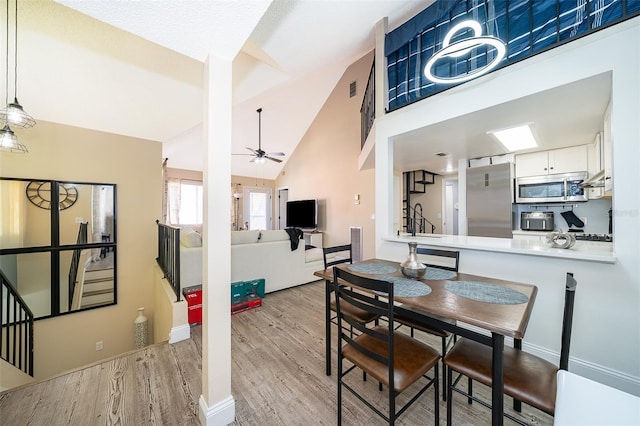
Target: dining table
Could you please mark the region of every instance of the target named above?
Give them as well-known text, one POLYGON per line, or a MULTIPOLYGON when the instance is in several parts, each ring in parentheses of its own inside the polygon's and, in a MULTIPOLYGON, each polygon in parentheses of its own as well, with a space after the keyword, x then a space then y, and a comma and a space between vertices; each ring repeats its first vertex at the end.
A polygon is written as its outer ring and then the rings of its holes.
MULTIPOLYGON (((444 329, 458 336, 464 337, 492 347, 492 425, 503 425, 504 396, 503 353, 505 337, 513 338, 515 343, 519 345, 525 334, 537 293, 537 287, 534 285, 429 267, 422 278, 414 279, 406 277, 402 274, 399 262, 375 258, 348 264, 341 264, 333 267, 344 269, 353 274, 394 282, 394 299, 398 304, 397 308, 403 315, 432 327, 444 329)), ((325 280, 326 324, 326 337, 327 375, 331 375, 330 364, 331 344, 330 309, 329 305, 333 286, 333 269, 316 271, 314 275, 325 280)))

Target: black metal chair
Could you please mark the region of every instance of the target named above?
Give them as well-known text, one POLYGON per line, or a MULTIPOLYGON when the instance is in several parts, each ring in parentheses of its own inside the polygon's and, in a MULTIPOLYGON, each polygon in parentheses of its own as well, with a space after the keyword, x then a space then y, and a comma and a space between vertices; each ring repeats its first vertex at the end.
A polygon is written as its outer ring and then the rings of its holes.
MULTIPOLYGON (((335 299, 331 301, 331 293, 333 290, 333 284, 331 280, 325 280, 325 330, 326 370, 326 376, 331 376, 331 323, 337 324, 337 316, 332 315, 332 311, 336 313, 336 304, 335 299)), ((323 248, 323 257, 325 270, 336 265, 347 263, 352 263, 352 247, 349 243, 348 245, 343 245, 323 248), (329 255, 341 254, 341 256, 336 256, 329 260, 329 255)), ((343 314, 349 316, 354 320, 362 324, 367 324, 377 319, 377 316, 345 303, 343 306, 343 314)), ((350 333, 353 334, 353 329, 350 329, 350 333)), ((365 380, 367 376, 362 376, 365 380)))
POLYGON ((338 323, 338 386, 337 390, 338 404, 338 425, 341 425, 342 403, 342 387, 346 389, 391 425, 395 424, 395 419, 399 416, 431 386, 434 390, 434 405, 435 425, 439 424, 439 408, 438 361, 440 357, 437 351, 425 344, 404 334, 395 332, 393 324, 394 318, 394 294, 393 283, 359 276, 339 268, 334 268, 334 286, 338 323), (388 389, 388 414, 387 416, 343 380, 356 367, 373 377, 388 389), (385 325, 369 328, 344 313, 343 308, 347 303, 371 314, 388 320, 385 325), (395 397, 424 377, 428 383, 419 389, 413 397, 397 411, 395 397), (360 334, 356 338, 346 333, 343 322, 358 330, 360 334), (354 364, 344 371, 343 364, 345 359, 354 364), (425 375, 433 368, 433 378, 425 375))
MULTIPOLYGON (((458 272, 459 262, 459 251, 446 250, 418 247, 415 253, 427 256, 430 261, 425 263, 428 267, 441 269, 456 272, 458 272)), ((447 349, 451 343, 456 341, 456 336, 445 330, 426 325, 399 313, 395 317, 395 321, 401 325, 410 327, 411 336, 414 337, 414 330, 418 330, 441 338, 441 354, 443 358, 446 355, 447 349)), ((442 359, 442 369, 443 373, 442 382, 442 397, 446 402, 447 394, 447 390, 446 367, 442 359)), ((453 322, 447 319, 437 318, 443 321, 453 322)))
MULTIPOLYGON (((504 393, 514 398, 514 407, 516 411, 520 411, 520 401, 549 414, 553 415, 555 411, 556 387, 556 374, 559 369, 568 370, 568 365, 571 333, 575 292, 577 285, 572 273, 566 273, 565 299, 562 332, 562 338, 559 367, 545 360, 521 350, 521 341, 516 339, 514 348, 505 347, 503 356, 504 374, 504 393)), ((492 385, 492 348, 464 338, 458 341, 447 354, 444 361, 447 367, 449 385, 447 407, 447 425, 451 424, 452 403, 451 399, 453 391, 467 396, 468 403, 475 401, 486 407, 491 407, 488 403, 472 395, 471 382, 475 380, 488 386, 492 385), (469 378, 467 393, 457 387, 457 383, 463 375, 469 378), (453 381, 453 371, 459 373, 458 377, 453 381)), ((524 421, 505 412, 506 417, 519 424, 526 425, 524 421)))

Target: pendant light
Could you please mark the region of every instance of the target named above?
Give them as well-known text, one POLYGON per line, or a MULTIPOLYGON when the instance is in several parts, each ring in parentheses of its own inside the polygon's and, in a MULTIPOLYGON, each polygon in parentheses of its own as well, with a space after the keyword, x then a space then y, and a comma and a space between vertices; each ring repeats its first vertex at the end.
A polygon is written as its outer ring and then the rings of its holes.
POLYGON ((6 108, 0 111, 0 120, 15 127, 27 129, 33 127, 37 122, 27 113, 17 100, 17 43, 17 36, 18 38, 17 25, 18 0, 15 0, 15 12, 14 16, 15 20, 14 31, 15 31, 14 42, 14 101, 11 103, 8 102, 8 72, 9 68, 8 64, 9 54, 9 0, 7 0, 7 13, 6 17, 7 25, 7 32, 6 69, 7 73, 6 78, 6 94, 7 104, 6 108))

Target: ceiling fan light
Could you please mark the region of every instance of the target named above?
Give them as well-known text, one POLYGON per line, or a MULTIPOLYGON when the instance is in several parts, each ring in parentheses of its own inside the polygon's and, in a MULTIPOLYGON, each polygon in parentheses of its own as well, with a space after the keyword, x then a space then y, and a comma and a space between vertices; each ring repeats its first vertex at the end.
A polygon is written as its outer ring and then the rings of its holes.
POLYGON ((4 124, 6 125, 0 130, 0 151, 6 152, 17 153, 27 153, 28 151, 25 145, 21 144, 18 140, 14 132, 10 128, 8 124, 4 124))
POLYGON ((260 164, 264 164, 266 161, 264 157, 258 157, 255 159, 255 163, 260 164))
POLYGON ((25 129, 33 127, 36 123, 36 122, 29 114, 25 112, 23 107, 18 102, 17 98, 14 98, 14 102, 8 104, 6 108, 0 111, 0 120, 7 122, 13 126, 25 129))

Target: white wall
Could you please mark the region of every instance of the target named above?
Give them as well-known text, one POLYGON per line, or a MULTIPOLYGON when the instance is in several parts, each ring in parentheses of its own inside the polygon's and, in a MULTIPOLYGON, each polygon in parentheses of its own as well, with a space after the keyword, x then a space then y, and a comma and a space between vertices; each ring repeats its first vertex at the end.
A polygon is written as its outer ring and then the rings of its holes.
POLYGON ((640 173, 638 167, 640 132, 639 126, 640 108, 640 17, 631 20, 539 55, 386 115, 376 121, 376 257, 401 260, 406 257, 407 249, 404 245, 382 241, 383 236, 392 234, 393 213, 391 209, 392 192, 393 136, 445 120, 606 72, 612 72, 612 116, 614 184, 613 191, 614 227, 614 248, 618 261, 613 265, 581 261, 575 261, 469 250, 462 250, 460 268, 464 272, 536 284, 539 291, 525 339, 525 348, 551 359, 559 352, 564 280, 565 272, 573 272, 579 283, 574 316, 570 370, 640 396, 640 260, 639 239, 640 233, 638 188, 640 173))

